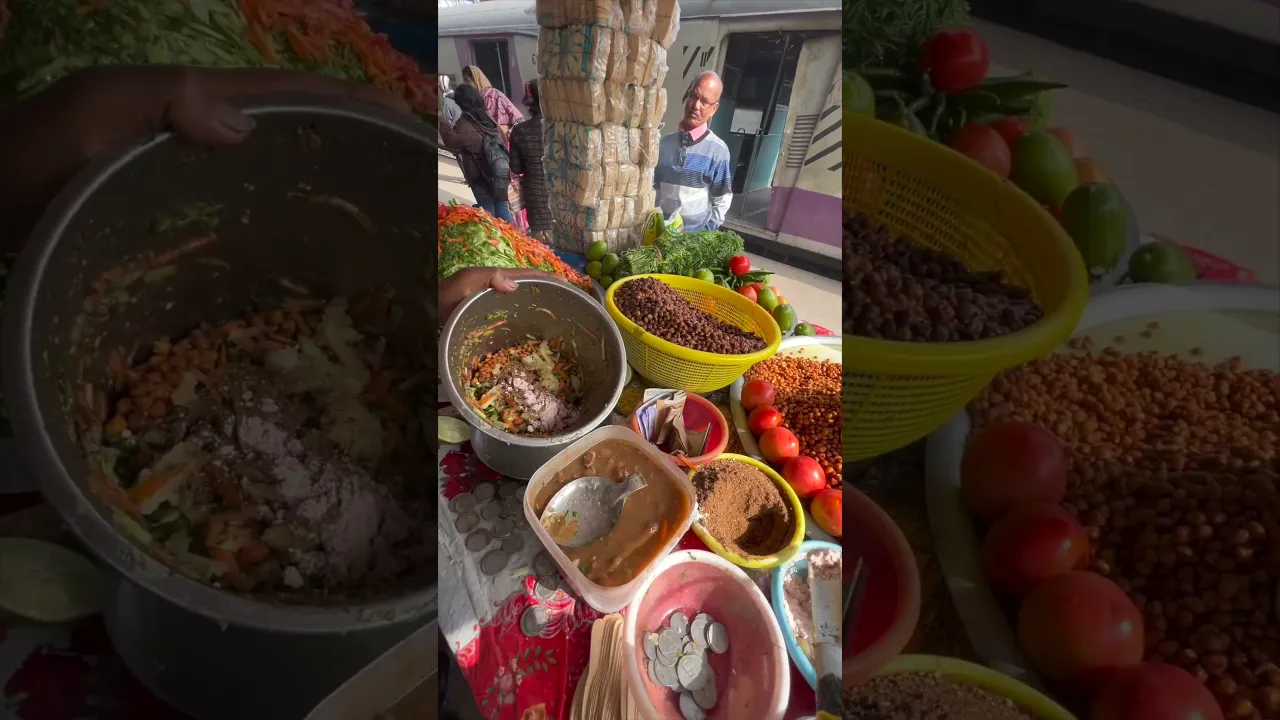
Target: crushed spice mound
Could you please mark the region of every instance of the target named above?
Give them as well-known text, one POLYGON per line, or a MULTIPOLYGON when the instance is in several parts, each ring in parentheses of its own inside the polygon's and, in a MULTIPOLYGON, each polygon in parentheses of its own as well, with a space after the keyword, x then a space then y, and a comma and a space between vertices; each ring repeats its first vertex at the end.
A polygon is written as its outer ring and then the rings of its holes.
POLYGON ((776 484, 759 469, 734 460, 722 459, 703 465, 693 477, 702 527, 729 550, 743 556, 768 556, 784 548, 794 533, 796 520, 791 507, 776 484))
POLYGON ((1035 720, 1034 716, 1019 708, 1011 701, 982 688, 952 681, 938 674, 905 673, 876 677, 858 688, 844 692, 843 699, 843 715, 845 719, 864 720, 1035 720))

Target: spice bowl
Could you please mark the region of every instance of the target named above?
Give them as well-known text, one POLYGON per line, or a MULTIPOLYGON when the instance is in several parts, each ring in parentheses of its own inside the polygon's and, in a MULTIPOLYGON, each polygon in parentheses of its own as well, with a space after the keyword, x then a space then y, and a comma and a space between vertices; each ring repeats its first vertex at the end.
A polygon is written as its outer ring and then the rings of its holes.
POLYGON ((844 628, 844 650, 843 679, 845 686, 858 685, 874 675, 904 649, 912 636, 919 620, 921 597, 919 572, 913 550, 899 527, 875 502, 846 482, 843 492, 850 501, 844 506, 845 524, 849 532, 842 540, 842 546, 852 552, 852 562, 843 564, 844 573, 850 574, 860 558, 866 575, 862 599, 852 626, 844 628))
POLYGON ((441 331, 439 346, 441 377, 449 399, 464 420, 472 426, 472 446, 480 462, 504 476, 529 480, 537 469, 569 445, 607 421, 622 392, 627 375, 625 351, 620 333, 603 309, 583 291, 559 280, 521 279, 515 292, 499 293, 491 289, 472 295, 459 305, 441 331), (566 429, 545 437, 507 432, 491 424, 468 402, 469 390, 463 386, 463 371, 472 361, 491 353, 532 339, 562 338, 566 348, 572 348, 581 370, 585 391, 578 419, 566 429))
MULTIPOLYGON (((706 451, 701 455, 688 457, 670 456, 675 463, 682 468, 704 464, 718 458, 727 446, 729 435, 729 426, 722 412, 711 402, 699 395, 690 393, 686 395, 686 400, 682 415, 686 428, 694 428, 709 427, 706 443, 706 451)), ((634 412, 629 416, 629 427, 638 434, 642 434, 639 425, 638 413, 634 412)))
MULTIPOLYGON (((775 471, 765 463, 747 456, 730 453, 720 454, 717 460, 726 460, 745 464, 764 473, 781 491, 784 501, 788 503, 795 519, 795 527, 787 544, 775 553, 759 556, 748 556, 740 554, 727 548, 706 529, 698 519, 694 521, 692 527, 698 538, 714 553, 738 566, 751 569, 764 570, 775 568, 791 559, 800 549, 805 537, 805 510, 799 498, 787 482, 775 471)), ((690 485, 699 468, 695 468, 688 471, 690 485)), ((701 508, 696 515, 701 518, 701 508)))
POLYGON ((626 427, 612 425, 599 428, 570 444, 538 469, 528 483, 523 500, 524 516, 536 536, 570 585, 591 607, 603 613, 617 612, 627 605, 638 587, 657 570, 660 564, 687 532, 695 514, 696 500, 692 484, 670 461, 668 456, 626 427), (669 540, 647 565, 630 582, 614 587, 602 586, 588 579, 569 558, 544 527, 534 506, 536 497, 544 485, 553 480, 556 474, 598 444, 610 440, 622 441, 636 448, 653 460, 655 466, 665 473, 687 500, 686 511, 682 517, 672 519, 675 531, 669 540))
POLYGON ((843 548, 839 545, 822 541, 806 541, 801 546, 798 554, 789 561, 772 570, 771 583, 772 606, 791 660, 811 687, 816 689, 816 671, 809 656, 804 650, 792 627, 792 605, 788 602, 786 594, 786 582, 789 576, 794 574, 802 576, 807 588, 807 556, 811 553, 824 550, 832 550, 842 553, 843 548))
MULTIPOLYGON (((887 664, 876 675, 881 676, 904 674, 920 674, 937 675, 952 682, 985 690, 1001 698, 1007 699, 1035 720, 1077 720, 1073 714, 1045 695, 1011 677, 991 668, 955 658, 927 655, 902 655, 887 664)), ((843 687, 846 691, 858 686, 846 676, 843 687)))
POLYGON ((704 612, 724 626, 729 643, 725 654, 704 653, 717 680, 718 700, 713 709, 706 711, 707 720, 750 718, 754 720, 778 720, 783 717, 790 695, 790 674, 781 631, 766 598, 746 573, 721 557, 703 551, 681 550, 664 558, 650 577, 640 584, 630 605, 624 625, 624 660, 626 681, 642 717, 663 720, 682 720, 677 694, 650 678, 643 641, 644 635, 666 625, 677 610, 691 619, 704 612))

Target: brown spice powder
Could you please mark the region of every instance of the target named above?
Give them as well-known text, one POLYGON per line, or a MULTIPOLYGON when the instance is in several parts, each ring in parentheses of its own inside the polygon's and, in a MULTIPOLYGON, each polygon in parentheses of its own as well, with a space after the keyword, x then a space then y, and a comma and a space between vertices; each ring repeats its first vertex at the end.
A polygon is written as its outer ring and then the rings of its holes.
POLYGON ((846 691, 843 698, 844 720, 1036 720, 1034 716, 1016 706, 1013 702, 987 690, 947 679, 937 674, 927 673, 904 673, 874 678, 858 688, 846 691))
POLYGON ((760 556, 773 554, 785 546, 794 532, 795 522, 791 507, 776 484, 758 469, 734 460, 716 460, 701 467, 693 478, 702 526, 727 549, 741 555, 760 556))

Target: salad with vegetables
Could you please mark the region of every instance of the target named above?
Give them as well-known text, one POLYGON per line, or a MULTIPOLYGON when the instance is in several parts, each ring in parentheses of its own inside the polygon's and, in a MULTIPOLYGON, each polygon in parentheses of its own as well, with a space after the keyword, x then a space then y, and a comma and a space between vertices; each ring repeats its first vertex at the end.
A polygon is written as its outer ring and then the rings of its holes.
POLYGON ((563 339, 554 338, 550 340, 534 340, 494 352, 477 359, 464 371, 464 381, 468 390, 467 403, 490 424, 507 432, 530 435, 550 435, 566 429, 578 419, 583 399, 583 379, 577 362, 563 351, 563 339))

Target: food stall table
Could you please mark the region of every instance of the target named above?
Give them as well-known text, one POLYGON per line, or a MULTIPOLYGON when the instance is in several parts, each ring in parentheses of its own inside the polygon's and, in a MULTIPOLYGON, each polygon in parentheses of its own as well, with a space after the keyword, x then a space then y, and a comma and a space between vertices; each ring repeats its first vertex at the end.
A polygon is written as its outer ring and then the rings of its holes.
MULTIPOLYGON (((456 528, 457 514, 451 510, 453 499, 486 484, 499 488, 520 482, 504 478, 480 463, 467 444, 441 447, 439 457, 439 546, 440 628, 486 719, 519 720, 537 717, 539 707, 553 720, 568 718, 572 699, 588 663, 592 622, 604 616, 574 596, 524 520, 523 514, 496 520, 512 519, 514 527, 500 542, 493 541, 476 551, 467 546, 467 537, 456 528)), ((793 720, 814 713, 814 693, 792 664, 791 693, 787 720, 793 720)), ((691 530, 677 546, 681 549, 706 549, 691 530)), ((764 593, 768 586, 757 579, 764 593)))

